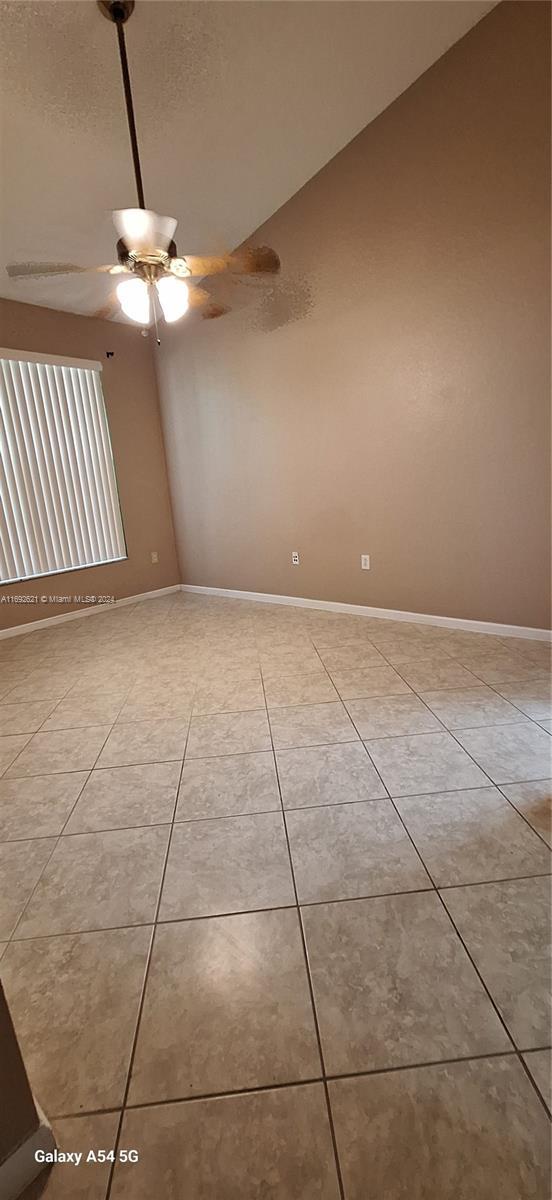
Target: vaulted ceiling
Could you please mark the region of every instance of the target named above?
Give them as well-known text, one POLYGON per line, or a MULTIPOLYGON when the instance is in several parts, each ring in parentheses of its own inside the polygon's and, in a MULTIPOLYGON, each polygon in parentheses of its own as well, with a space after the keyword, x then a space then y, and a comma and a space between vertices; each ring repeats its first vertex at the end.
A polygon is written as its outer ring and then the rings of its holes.
MULTIPOLYGON (((487 0, 368 0, 364 2, 301 0, 190 2, 186 0, 139 0, 126 30, 147 205, 178 218, 177 241, 180 252, 215 251, 237 245, 297 191, 317 171, 495 5, 487 0)), ((114 261, 114 232, 109 211, 136 203, 114 27, 103 18, 93 0, 10 0, 0 5, 3 67, 2 207, 0 214, 0 295, 70 311, 90 313, 103 303, 113 282, 101 275, 11 282, 4 271, 8 261, 61 260, 84 265, 114 261)))

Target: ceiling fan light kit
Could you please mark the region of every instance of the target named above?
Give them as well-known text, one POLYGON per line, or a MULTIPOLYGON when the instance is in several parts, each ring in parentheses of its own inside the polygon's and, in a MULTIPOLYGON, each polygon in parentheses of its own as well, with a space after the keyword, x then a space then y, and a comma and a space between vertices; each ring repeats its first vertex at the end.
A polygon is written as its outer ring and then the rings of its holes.
MULTIPOLYGON (((212 301, 208 291, 187 282, 195 277, 199 279, 222 273, 237 275, 273 275, 280 270, 280 261, 276 252, 268 247, 248 248, 234 253, 215 256, 187 255, 179 257, 174 239, 177 220, 146 209, 124 28, 135 7, 134 0, 96 0, 102 15, 113 23, 116 27, 125 102, 138 201, 138 207, 115 210, 112 215, 117 234, 117 264, 88 268, 65 263, 17 263, 7 265, 9 278, 18 279, 92 271, 113 275, 129 275, 116 286, 115 296, 124 315, 144 327, 157 320, 157 303, 167 324, 177 321, 191 309, 198 309, 204 319, 214 319, 230 311, 226 306, 212 301)), ((95 315, 112 316, 118 308, 111 303, 95 315)))
POLYGON ((122 310, 129 318, 142 325, 150 325, 150 301, 148 285, 140 277, 126 280, 118 284, 116 291, 122 310))
POLYGON ((170 275, 161 277, 156 284, 157 293, 166 323, 171 323, 179 319, 189 310, 189 298, 188 287, 183 280, 170 275))

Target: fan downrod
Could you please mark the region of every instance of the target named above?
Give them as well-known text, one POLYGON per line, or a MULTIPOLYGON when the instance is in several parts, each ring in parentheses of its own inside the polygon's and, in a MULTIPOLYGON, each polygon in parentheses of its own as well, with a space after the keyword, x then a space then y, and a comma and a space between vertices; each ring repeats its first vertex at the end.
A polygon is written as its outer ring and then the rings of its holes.
POLYGON ((99 9, 106 18, 114 23, 119 23, 124 24, 133 12, 135 5, 135 0, 97 0, 99 9))

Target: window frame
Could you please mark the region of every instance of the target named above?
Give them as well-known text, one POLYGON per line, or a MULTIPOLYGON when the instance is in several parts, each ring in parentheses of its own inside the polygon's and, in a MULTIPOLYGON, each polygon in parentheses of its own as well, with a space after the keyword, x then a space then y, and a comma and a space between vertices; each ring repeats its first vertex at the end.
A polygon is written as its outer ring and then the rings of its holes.
POLYGON ((17 584, 30 583, 36 580, 88 570, 128 561, 129 557, 125 524, 108 410, 101 378, 103 371, 103 365, 100 361, 63 356, 10 348, 0 347, 0 359, 49 366, 57 366, 97 372, 100 376, 100 387, 109 442, 109 449, 121 528, 124 553, 111 558, 107 558, 96 561, 60 567, 49 571, 43 571, 27 575, 15 576, 7 580, 0 579, 0 587, 11 587, 17 584))

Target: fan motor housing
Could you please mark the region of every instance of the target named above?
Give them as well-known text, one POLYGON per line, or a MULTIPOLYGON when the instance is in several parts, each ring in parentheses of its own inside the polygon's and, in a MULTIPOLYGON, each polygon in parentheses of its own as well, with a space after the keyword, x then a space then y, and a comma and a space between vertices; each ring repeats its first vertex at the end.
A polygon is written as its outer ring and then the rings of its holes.
POLYGON ((175 242, 171 241, 166 251, 162 250, 155 250, 150 253, 134 253, 126 244, 123 239, 119 239, 116 248, 119 263, 135 273, 151 282, 166 272, 169 268, 170 259, 177 257, 177 250, 175 242))

